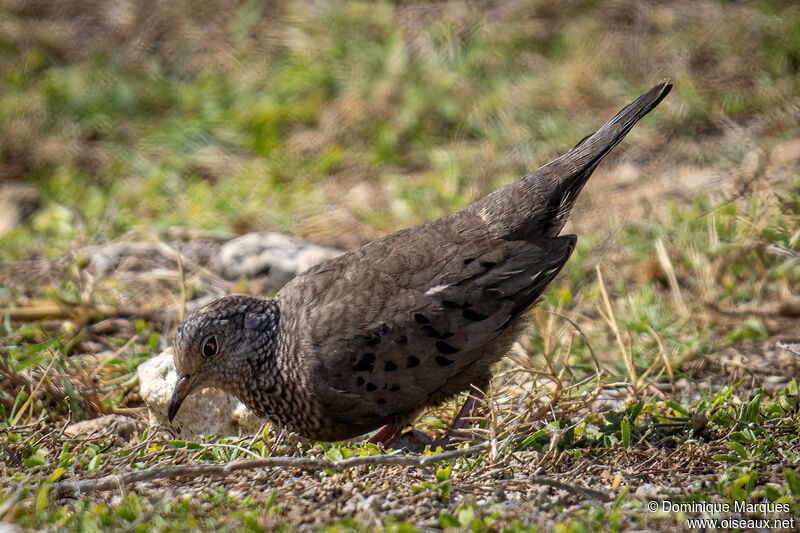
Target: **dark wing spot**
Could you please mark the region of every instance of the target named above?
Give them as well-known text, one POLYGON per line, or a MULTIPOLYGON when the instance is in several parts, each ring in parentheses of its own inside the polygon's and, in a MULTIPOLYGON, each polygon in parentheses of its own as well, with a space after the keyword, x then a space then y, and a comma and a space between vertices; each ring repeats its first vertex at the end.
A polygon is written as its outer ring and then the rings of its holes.
POLYGON ((396 364, 395 363, 391 361, 387 361, 384 366, 384 370, 388 372, 396 370, 398 368, 396 364))
POLYGON ((403 335, 396 340, 396 343, 399 345, 406 345, 408 344, 408 340, 407 336, 403 335))
POLYGON ((420 359, 418 357, 414 356, 408 356, 407 361, 406 368, 411 368, 416 366, 420 363, 420 359))
POLYGON ((357 386, 361 386, 364 385, 365 381, 365 380, 363 377, 359 376, 357 378, 357 386))
POLYGON ((415 313, 414 316, 415 321, 420 324, 427 324, 430 322, 429 321, 425 316, 420 313, 415 313))
POLYGON ((366 345, 372 347, 380 343, 381 338, 379 333, 375 332, 374 332, 369 335, 366 345))
MULTIPOLYGON (((448 344, 442 341, 437 341, 435 345, 438 351, 446 355, 457 353, 459 350, 448 344)), ((437 360, 438 363, 438 357, 437 360)))
POLYGON ((453 336, 453 333, 450 332, 440 333, 431 326, 427 325, 421 328, 423 332, 425 332, 428 337, 440 339, 446 339, 453 336))
POLYGON ((474 258, 467 258, 463 260, 463 264, 466 265, 468 265, 476 259, 474 258))
POLYGON ((375 354, 369 352, 364 354, 363 354, 361 358, 357 364, 353 367, 353 371, 359 372, 368 371, 372 371, 375 360, 375 354))
POLYGON ((454 361, 448 359, 443 356, 440 355, 435 358, 435 361, 441 366, 447 366, 453 363, 454 361))
POLYGON ((372 383, 368 383, 366 386, 366 390, 371 392, 377 390, 377 386, 376 385, 372 383))
POLYGON ((466 319, 474 321, 480 321, 485 320, 488 316, 469 309, 463 309, 462 314, 466 319))
POLYGON ((399 385, 394 384, 391 388, 387 389, 391 392, 398 392, 400 389, 399 385))
POLYGON ((480 264, 481 267, 488 270, 496 266, 497 264, 496 262, 488 261, 481 261, 480 264))
POLYGON ((376 404, 381 405, 385 404, 386 402, 386 400, 382 398, 376 400, 376 404))
POLYGON ((452 309, 460 308, 461 306, 458 304, 452 301, 448 300, 442 300, 441 302, 443 306, 447 308, 452 309))

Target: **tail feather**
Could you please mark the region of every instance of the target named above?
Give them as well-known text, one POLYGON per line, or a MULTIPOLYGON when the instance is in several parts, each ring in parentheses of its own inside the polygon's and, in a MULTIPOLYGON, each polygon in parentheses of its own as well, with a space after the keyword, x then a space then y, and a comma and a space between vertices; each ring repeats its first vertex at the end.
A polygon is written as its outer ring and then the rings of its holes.
POLYGON ((665 79, 626 107, 593 134, 586 137, 572 149, 550 164, 565 165, 576 168, 578 172, 569 172, 562 176, 549 196, 547 213, 552 217, 552 225, 550 233, 554 235, 558 234, 566 222, 573 204, 581 190, 603 158, 629 133, 636 123, 658 105, 670 91, 673 85, 665 79))
POLYGON ((572 206, 582 188, 600 162, 630 131, 638 121, 646 115, 666 97, 672 87, 669 79, 665 79, 626 107, 594 133, 586 137, 567 153, 535 171, 527 174, 516 181, 498 190, 467 208, 482 218, 492 231, 506 238, 522 238, 546 235, 557 236, 566 222, 572 206))

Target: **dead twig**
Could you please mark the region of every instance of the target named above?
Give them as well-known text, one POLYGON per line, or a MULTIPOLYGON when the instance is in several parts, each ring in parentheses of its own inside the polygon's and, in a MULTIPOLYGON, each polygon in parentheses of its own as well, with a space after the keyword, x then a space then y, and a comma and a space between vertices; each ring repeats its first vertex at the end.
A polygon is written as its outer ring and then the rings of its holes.
POLYGON ((18 302, 18 306, 12 306, 0 308, 0 320, 4 320, 7 315, 11 321, 32 322, 43 320, 49 320, 68 319, 78 321, 84 320, 87 316, 96 317, 110 317, 143 318, 155 322, 162 322, 172 317, 175 313, 164 310, 147 311, 125 307, 117 307, 106 305, 90 305, 84 306, 65 304, 47 300, 25 300, 18 302))
POLYGON ((782 302, 766 304, 762 306, 752 305, 743 305, 735 309, 725 308, 712 301, 704 301, 703 304, 716 313, 724 316, 733 317, 737 317, 752 316, 766 318, 795 317, 800 316, 800 298, 793 298, 782 302))
MULTIPOLYGON (((401 466, 422 469, 439 462, 476 455, 486 452, 492 446, 489 441, 468 447, 424 456, 413 456, 397 454, 355 457, 335 462, 303 457, 275 457, 237 461, 223 465, 214 464, 202 465, 184 465, 161 467, 154 467, 139 471, 93 479, 57 482, 52 485, 49 493, 54 497, 65 497, 118 489, 138 483, 163 479, 196 478, 203 476, 218 477, 226 477, 237 471, 261 468, 298 468, 304 470, 327 470, 337 472, 364 465, 401 466)), ((609 501, 611 497, 604 492, 562 482, 545 477, 535 476, 526 480, 531 484, 537 484, 567 491, 574 494, 604 501, 609 501)))
POLYGON ((514 488, 518 487, 522 489, 527 487, 528 483, 546 486, 557 489, 566 491, 570 493, 584 496, 588 498, 603 501, 609 501, 613 499, 611 495, 605 492, 576 485, 541 476, 532 476, 525 480, 525 484, 521 486, 518 482, 512 481, 507 487, 514 488))
POLYGON ((75 481, 64 481, 53 484, 50 492, 55 496, 67 496, 115 489, 120 485, 125 486, 141 482, 163 479, 174 479, 184 477, 196 478, 201 476, 224 477, 241 470, 250 470, 258 468, 299 468, 305 470, 328 470, 336 472, 364 465, 380 465, 403 466, 418 468, 425 468, 435 463, 478 454, 489 449, 489 443, 485 442, 474 446, 425 456, 413 456, 392 454, 388 455, 366 456, 355 457, 335 462, 303 457, 274 457, 237 461, 223 465, 214 464, 202 465, 184 465, 148 468, 144 470, 100 478, 75 481))

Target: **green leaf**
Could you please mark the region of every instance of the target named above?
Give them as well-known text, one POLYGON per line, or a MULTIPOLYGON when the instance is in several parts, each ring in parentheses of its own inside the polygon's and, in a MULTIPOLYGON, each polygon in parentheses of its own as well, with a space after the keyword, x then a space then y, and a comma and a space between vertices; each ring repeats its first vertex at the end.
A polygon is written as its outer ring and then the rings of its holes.
POLYGON ((102 456, 102 454, 97 453, 99 454, 94 455, 90 461, 87 467, 87 469, 91 471, 95 470, 99 467, 102 456))
POLYGON ((51 486, 51 483, 43 483, 39 488, 36 493, 34 507, 37 514, 40 514, 44 512, 47 506, 48 497, 51 486))
POLYGON ((627 495, 629 491, 629 487, 626 486, 621 490, 619 495, 618 496, 615 500, 613 507, 614 510, 617 511, 627 495))
POLYGON ((630 447, 630 421, 626 416, 620 423, 622 439, 622 446, 626 449, 630 447))
POLYGON ((438 520, 439 525, 443 528, 459 528, 461 524, 459 522, 457 518, 447 512, 443 512, 443 513, 439 515, 438 520))
POLYGON ((265 504, 265 513, 270 513, 275 503, 276 498, 277 494, 277 489, 273 489, 270 494, 269 498, 265 504))
POLYGON ((747 451, 741 443, 734 441, 728 442, 728 447, 734 451, 743 459, 747 459, 749 455, 747 451))
POLYGON ((792 469, 784 469, 783 473, 792 494, 796 496, 800 496, 800 476, 792 469))
POLYGON ((343 460, 344 458, 342 454, 341 448, 337 447, 332 447, 324 453, 330 461, 334 462, 343 460))
POLYGON ((672 400, 667 400, 665 403, 666 406, 672 409, 680 414, 685 417, 689 418, 690 414, 688 410, 676 402, 672 400))
POLYGON ((748 403, 742 416, 742 421, 748 423, 756 421, 759 411, 761 401, 763 394, 763 390, 759 389, 756 393, 755 397, 748 403))
POLYGON ((58 468, 47 478, 46 483, 52 483, 57 481, 62 477, 65 472, 65 468, 61 467, 62 468, 58 468))
POLYGON ((129 492, 125 497, 122 502, 115 510, 117 515, 129 522, 133 522, 136 518, 140 516, 142 512, 141 503, 135 493, 129 492))
POLYGON ((23 466, 30 467, 40 466, 46 464, 46 458, 45 451, 40 448, 36 448, 33 453, 22 461, 23 466))
POLYGON ((752 431, 748 429, 743 430, 745 431, 735 431, 730 434, 730 439, 734 441, 748 444, 755 441, 755 437, 752 431))
POLYGON ((644 407, 644 402, 637 402, 636 404, 632 405, 626 409, 627 418, 629 418, 631 423, 635 423, 636 420, 644 407))
POLYGON ((712 454, 712 459, 716 460, 736 463, 740 462, 741 458, 737 456, 726 454, 712 454))
POLYGON ((541 436, 545 434, 545 430, 543 429, 538 430, 521 441, 519 448, 523 449, 531 445, 536 443, 536 442, 541 436))
POLYGON ((436 474, 436 478, 439 483, 449 480, 451 475, 452 467, 437 469, 436 474))

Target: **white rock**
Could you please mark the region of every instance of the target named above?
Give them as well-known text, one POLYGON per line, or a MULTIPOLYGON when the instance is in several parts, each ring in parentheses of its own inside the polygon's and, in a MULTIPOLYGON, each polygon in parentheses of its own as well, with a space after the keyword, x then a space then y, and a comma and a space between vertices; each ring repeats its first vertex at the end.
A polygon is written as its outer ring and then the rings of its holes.
POLYGON ((800 163, 800 140, 792 140, 778 145, 773 148, 770 155, 770 162, 774 165, 782 165, 791 166, 800 163))
POLYGON ((14 524, 6 523, 0 523, 0 533, 23 533, 28 530, 24 529, 21 527, 14 524))
POLYGON ((236 280, 242 277, 250 279, 265 277, 269 278, 270 285, 279 288, 300 273, 321 262, 342 255, 342 251, 317 245, 279 233, 271 232, 253 232, 229 241, 221 247, 215 261, 217 269, 222 277, 231 280, 236 280))
POLYGON ((167 408, 177 378, 171 347, 160 354, 141 364, 138 368, 141 395, 149 408, 151 425, 161 425, 167 427, 180 438, 193 438, 199 435, 241 436, 256 433, 265 421, 257 417, 239 401, 221 390, 208 388, 194 392, 187 397, 171 425, 167 418, 167 408))
POLYGON ((24 183, 13 181, 9 181, 4 183, 0 183, 0 235, 4 235, 17 227, 27 223, 28 219, 41 207, 41 200, 39 191, 35 188, 24 183))

